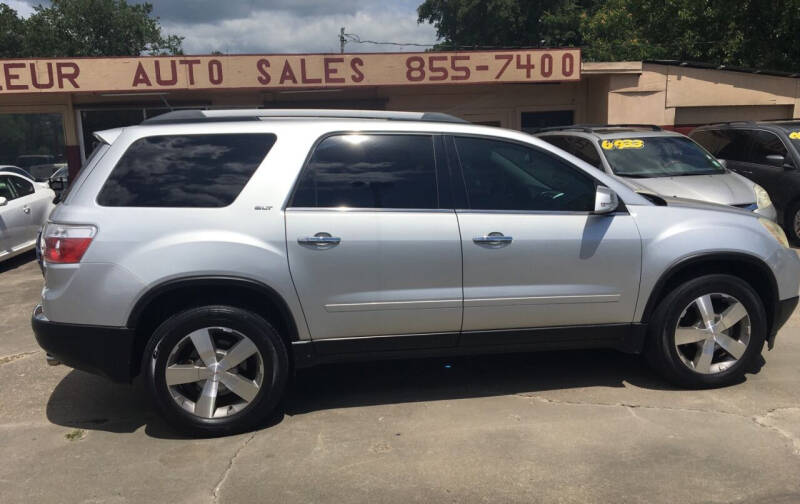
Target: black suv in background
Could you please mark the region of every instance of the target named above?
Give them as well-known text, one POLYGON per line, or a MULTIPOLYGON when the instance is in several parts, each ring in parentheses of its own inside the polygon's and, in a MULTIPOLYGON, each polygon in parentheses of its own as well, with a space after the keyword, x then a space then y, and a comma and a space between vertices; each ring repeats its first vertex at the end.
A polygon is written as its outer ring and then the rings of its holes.
POLYGON ((690 133, 690 137, 704 147, 720 160, 724 160, 728 168, 752 180, 763 187, 768 193, 778 212, 778 222, 782 224, 787 234, 794 243, 800 243, 800 120, 768 122, 735 122, 698 127, 690 133))

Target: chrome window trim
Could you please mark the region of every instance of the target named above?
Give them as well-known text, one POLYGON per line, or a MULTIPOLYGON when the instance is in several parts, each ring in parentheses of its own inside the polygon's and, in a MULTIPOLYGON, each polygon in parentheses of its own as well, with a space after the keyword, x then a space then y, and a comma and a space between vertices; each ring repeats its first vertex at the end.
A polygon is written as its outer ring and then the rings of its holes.
POLYGON ((407 208, 373 208, 351 207, 288 207, 284 211, 314 212, 312 211, 326 212, 355 213, 374 212, 409 213, 454 213, 455 209, 433 209, 407 208))
MULTIPOLYGON (((471 209, 455 209, 455 213, 472 214, 497 214, 548 215, 598 215, 591 211, 566 211, 530 210, 517 210, 471 209)), ((619 210, 602 215, 608 216, 617 215, 629 215, 628 211, 619 210)))

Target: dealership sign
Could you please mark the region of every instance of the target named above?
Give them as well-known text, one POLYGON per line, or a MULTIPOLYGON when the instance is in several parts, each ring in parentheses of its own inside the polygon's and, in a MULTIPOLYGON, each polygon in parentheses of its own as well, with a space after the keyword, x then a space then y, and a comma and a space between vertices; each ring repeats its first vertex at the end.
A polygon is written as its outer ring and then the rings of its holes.
POLYGON ((406 53, 259 55, 89 58, 0 60, 0 94, 64 92, 131 92, 171 90, 319 88, 334 87, 450 84, 576 81, 580 79, 580 49, 538 49, 498 51, 406 53))

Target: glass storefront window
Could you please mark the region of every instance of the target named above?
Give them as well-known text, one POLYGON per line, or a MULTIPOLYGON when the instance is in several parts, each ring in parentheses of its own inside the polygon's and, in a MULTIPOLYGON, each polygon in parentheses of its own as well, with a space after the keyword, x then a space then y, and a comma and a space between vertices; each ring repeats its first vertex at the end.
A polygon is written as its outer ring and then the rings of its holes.
POLYGON ((57 113, 30 113, 26 114, 0 114, 0 165, 14 165, 25 169, 38 180, 43 181, 60 168, 66 165, 64 132, 62 115, 57 113))

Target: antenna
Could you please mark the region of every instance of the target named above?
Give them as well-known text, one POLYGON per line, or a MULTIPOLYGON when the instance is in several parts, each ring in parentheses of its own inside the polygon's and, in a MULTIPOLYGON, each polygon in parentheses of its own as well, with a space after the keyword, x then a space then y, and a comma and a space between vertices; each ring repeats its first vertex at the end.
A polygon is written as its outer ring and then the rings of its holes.
POLYGON ((345 36, 345 27, 341 27, 339 36, 340 48, 340 53, 343 53, 347 40, 345 36))
POLYGON ((170 105, 166 98, 165 94, 161 94, 160 96, 164 104, 170 111, 174 111, 173 107, 170 105))

